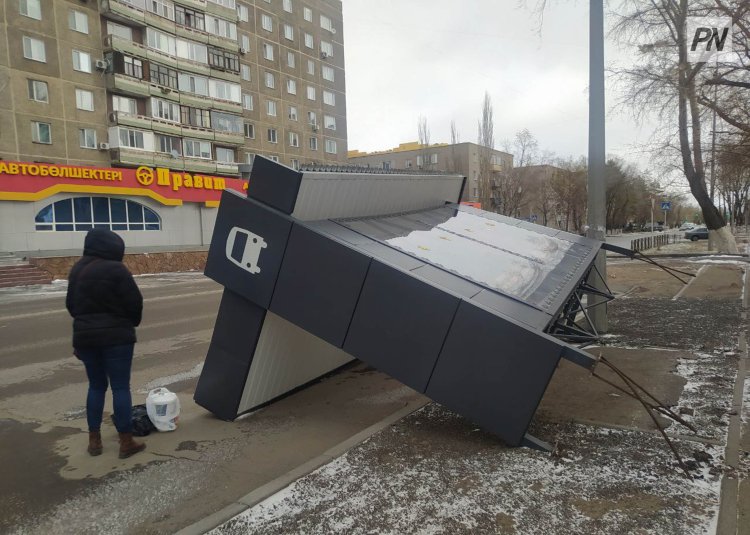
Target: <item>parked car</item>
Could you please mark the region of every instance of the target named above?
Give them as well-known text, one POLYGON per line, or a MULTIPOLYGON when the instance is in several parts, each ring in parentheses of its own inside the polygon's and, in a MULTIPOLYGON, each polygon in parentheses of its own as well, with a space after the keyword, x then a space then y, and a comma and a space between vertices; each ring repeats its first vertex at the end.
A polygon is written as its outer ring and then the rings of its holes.
POLYGON ((688 231, 684 234, 685 239, 688 239, 692 241, 697 241, 700 239, 708 239, 708 231, 707 227, 698 227, 692 229, 688 231))
POLYGON ((688 231, 693 229, 697 226, 695 224, 686 222, 681 225, 678 230, 681 231, 688 231))
MULTIPOLYGON (((654 223, 653 227, 653 231, 656 231, 661 232, 665 230, 664 224, 660 223, 654 223)), ((646 223, 641 229, 645 232, 652 232, 652 227, 650 223, 646 223)))

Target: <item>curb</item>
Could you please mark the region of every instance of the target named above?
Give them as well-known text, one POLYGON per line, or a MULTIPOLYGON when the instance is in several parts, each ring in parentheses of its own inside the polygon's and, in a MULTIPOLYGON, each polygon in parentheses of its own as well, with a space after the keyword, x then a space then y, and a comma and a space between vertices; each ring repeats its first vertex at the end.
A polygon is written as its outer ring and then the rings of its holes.
POLYGON ((428 404, 431 400, 419 399, 409 403, 399 410, 363 430, 312 459, 252 491, 221 510, 199 521, 176 532, 175 535, 201 535, 217 527, 276 493, 295 481, 341 456, 347 451, 363 442, 375 434, 428 404))

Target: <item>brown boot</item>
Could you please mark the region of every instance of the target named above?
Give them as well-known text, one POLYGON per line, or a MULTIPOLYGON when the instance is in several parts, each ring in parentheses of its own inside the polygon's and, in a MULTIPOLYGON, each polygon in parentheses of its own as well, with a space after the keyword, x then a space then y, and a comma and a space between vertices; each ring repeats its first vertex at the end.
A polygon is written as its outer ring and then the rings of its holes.
POLYGON ((119 453, 119 458, 124 459, 144 450, 147 446, 143 443, 133 440, 132 433, 119 433, 120 446, 119 453))
POLYGON ((89 431, 89 442, 87 450, 91 456, 97 456, 101 454, 103 450, 100 431, 89 431))

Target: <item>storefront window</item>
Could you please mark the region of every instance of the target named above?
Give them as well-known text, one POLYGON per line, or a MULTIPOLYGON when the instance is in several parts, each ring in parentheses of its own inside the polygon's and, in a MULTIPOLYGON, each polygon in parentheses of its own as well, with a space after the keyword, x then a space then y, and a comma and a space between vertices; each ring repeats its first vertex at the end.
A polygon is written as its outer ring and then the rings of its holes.
POLYGON ((65 199, 46 206, 37 213, 35 220, 37 231, 86 231, 92 228, 104 228, 116 231, 121 230, 161 230, 160 218, 157 213, 145 206, 134 201, 102 197, 77 197, 72 199, 65 199))

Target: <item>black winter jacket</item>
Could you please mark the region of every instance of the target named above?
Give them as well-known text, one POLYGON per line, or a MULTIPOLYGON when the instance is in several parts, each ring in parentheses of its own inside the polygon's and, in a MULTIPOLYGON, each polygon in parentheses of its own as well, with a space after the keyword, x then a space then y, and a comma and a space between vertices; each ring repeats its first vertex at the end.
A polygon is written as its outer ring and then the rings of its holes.
POLYGON ((131 274, 122 262, 125 247, 122 238, 114 232, 104 229, 92 229, 86 234, 83 256, 73 267, 69 275, 66 306, 73 319, 73 348, 80 348, 119 345, 136 342, 135 327, 141 323, 143 301, 142 296, 131 274))

